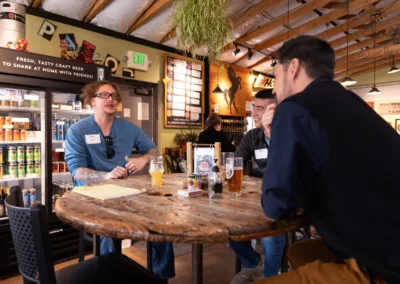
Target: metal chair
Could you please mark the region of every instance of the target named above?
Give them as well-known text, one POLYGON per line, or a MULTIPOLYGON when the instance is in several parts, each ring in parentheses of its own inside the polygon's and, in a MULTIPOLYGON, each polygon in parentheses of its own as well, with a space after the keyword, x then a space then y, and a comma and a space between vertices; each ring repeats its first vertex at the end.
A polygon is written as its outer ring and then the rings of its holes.
POLYGON ((23 277, 25 283, 40 283, 45 284, 66 283, 70 284, 81 283, 166 283, 166 280, 160 278, 147 270, 123 254, 113 253, 96 257, 90 259, 64 268, 55 272, 54 269, 50 245, 46 211, 44 206, 40 205, 30 208, 23 208, 21 191, 19 187, 13 187, 10 191, 10 195, 5 202, 8 210, 10 226, 14 245, 17 257, 19 270, 23 277))

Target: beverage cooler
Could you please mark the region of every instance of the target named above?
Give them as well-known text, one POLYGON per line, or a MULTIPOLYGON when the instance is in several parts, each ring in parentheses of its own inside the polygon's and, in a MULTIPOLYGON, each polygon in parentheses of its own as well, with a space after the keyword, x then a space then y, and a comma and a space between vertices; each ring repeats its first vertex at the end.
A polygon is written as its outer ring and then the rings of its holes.
POLYGON ((68 129, 71 125, 93 113, 89 106, 82 105, 81 90, 84 84, 97 80, 111 78, 111 72, 108 67, 80 63, 36 54, 0 48, 0 274, 17 269, 17 262, 14 250, 4 202, 10 187, 15 186, 21 187, 24 198, 24 206, 28 207, 35 203, 45 204, 48 213, 50 236, 54 260, 58 261, 76 256, 78 252, 78 230, 60 222, 54 213, 54 203, 65 191, 72 188, 72 178, 69 172, 64 159, 64 142, 68 129))

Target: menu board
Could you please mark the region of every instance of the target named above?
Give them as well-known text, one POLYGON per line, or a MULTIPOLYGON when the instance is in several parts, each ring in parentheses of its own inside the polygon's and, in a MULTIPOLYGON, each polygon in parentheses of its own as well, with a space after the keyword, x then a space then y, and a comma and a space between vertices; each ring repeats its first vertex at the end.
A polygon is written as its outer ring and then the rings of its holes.
POLYGON ((164 124, 165 128, 203 128, 204 91, 204 65, 202 62, 183 57, 172 55, 165 55, 165 75, 169 78, 165 84, 165 115, 164 124))

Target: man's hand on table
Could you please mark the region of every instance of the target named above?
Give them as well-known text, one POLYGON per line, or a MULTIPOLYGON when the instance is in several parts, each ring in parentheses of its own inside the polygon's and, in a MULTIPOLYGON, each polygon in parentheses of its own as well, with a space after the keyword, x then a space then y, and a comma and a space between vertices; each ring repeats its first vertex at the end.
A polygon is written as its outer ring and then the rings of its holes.
POLYGON ((125 161, 126 159, 127 163, 125 166, 125 167, 127 171, 135 174, 137 172, 144 168, 148 162, 149 161, 147 157, 143 156, 144 157, 134 158, 128 158, 128 156, 125 156, 125 161))
POLYGON ((128 176, 128 172, 127 169, 120 166, 118 166, 115 168, 110 172, 106 174, 105 179, 122 179, 128 176))

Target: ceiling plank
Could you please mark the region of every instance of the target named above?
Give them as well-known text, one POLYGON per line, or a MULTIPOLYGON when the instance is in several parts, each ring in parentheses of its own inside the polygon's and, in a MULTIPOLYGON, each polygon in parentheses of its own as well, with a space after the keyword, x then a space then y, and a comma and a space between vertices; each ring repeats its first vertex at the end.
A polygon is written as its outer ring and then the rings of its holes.
POLYGON ((177 35, 176 28, 175 26, 169 33, 168 31, 168 34, 163 37, 159 43, 162 44, 163 44, 169 40, 169 39, 173 38, 177 35))
POLYGON ((31 5, 33 8, 38 8, 41 3, 41 0, 34 0, 31 5))
MULTIPOLYGON (((280 26, 284 25, 288 23, 288 15, 287 13, 279 17, 278 17, 262 26, 259 27, 243 35, 234 41, 239 43, 244 44, 248 41, 262 34, 272 30, 280 26)), ((315 0, 308 3, 290 12, 289 19, 292 21, 306 15, 306 14, 311 12, 316 9, 320 8, 332 1, 333 0, 315 0)))
MULTIPOLYGON (((318 34, 316 36, 323 39, 327 39, 339 33, 347 31, 347 27, 345 22, 344 24, 334 27, 318 34)), ((395 4, 384 8, 380 11, 381 13, 381 17, 384 17, 394 12, 395 11, 400 9, 400 1, 399 1, 395 4)), ((357 27, 358 24, 360 26, 370 21, 365 21, 365 22, 360 19, 360 20, 349 21, 349 28, 353 29, 357 27)), ((362 8, 368 5, 379 1, 368 1, 362 0, 363 4, 358 8, 362 8)), ((368 7, 370 8, 366 8, 366 10, 371 10, 372 7, 368 7)), ((350 4, 350 11, 352 8, 352 4, 350 4)), ((366 15, 368 15, 369 16, 367 12, 366 15)), ((367 18, 362 17, 365 19, 367 18)))
POLYGON ((280 3, 280 1, 274 0, 263 0, 253 5, 243 12, 231 17, 231 20, 233 24, 234 29, 262 12, 268 9, 272 8, 280 3))
POLYGON ((250 69, 251 69, 259 65, 272 60, 271 57, 267 56, 262 59, 258 61, 254 64, 250 66, 246 67, 250 69))
POLYGON ((247 58, 248 54, 247 52, 239 58, 233 62, 232 63, 232 64, 236 64, 240 61, 246 58, 247 58))
MULTIPOLYGON (((389 19, 385 21, 379 22, 376 25, 376 32, 378 32, 396 25, 400 23, 400 17, 399 15, 397 16, 389 19)), ((359 30, 359 31, 352 33, 348 36, 348 41, 352 41, 358 39, 358 38, 371 35, 373 32, 373 24, 369 24, 367 28, 359 30)), ((333 47, 341 45, 346 43, 347 41, 347 37, 345 36, 344 36, 329 42, 333 47)))
MULTIPOLYGON (((349 71, 345 70, 337 73, 336 75, 335 73, 335 77, 340 77, 344 75, 342 74, 346 74, 348 73, 350 75, 360 71, 366 69, 370 68, 374 66, 374 61, 372 60, 373 61, 368 61, 368 63, 358 66, 354 67, 349 69, 349 71)), ((386 64, 390 63, 389 62, 387 58, 383 58, 383 59, 376 60, 376 65, 386 64)))
MULTIPOLYGON (((323 25, 340 17, 347 14, 347 8, 337 10, 323 15, 312 20, 291 30, 271 38, 256 45, 255 49, 260 51, 268 48, 286 40, 289 38, 298 36, 321 25, 323 25)), ((363 0, 357 0, 350 3, 349 11, 353 11, 358 10, 362 8, 367 4, 377 2, 379 0, 367 0, 367 3, 363 0)), ((367 22, 368 20, 363 19, 359 19, 352 22, 352 25, 349 21, 349 27, 352 28, 357 26, 361 23, 367 22)), ((341 32, 339 30, 337 33, 341 32)))
POLYGON ((346 2, 333 2, 329 3, 322 8, 329 9, 341 9, 346 8, 346 2))
POLYGON ((171 0, 155 0, 141 15, 131 26, 128 30, 126 34, 130 34, 134 31, 141 26, 146 23, 157 15, 166 7, 171 3, 171 0))
POLYGON ((85 17, 83 21, 86 23, 88 23, 102 10, 109 4, 111 3, 111 0, 97 0, 91 9, 85 17))
MULTIPOLYGON (((352 73, 350 74, 355 78, 357 76, 358 76, 374 72, 374 67, 372 67, 352 73)), ((381 70, 385 68, 389 71, 390 66, 389 62, 388 62, 377 65, 375 66, 376 71, 381 70)), ((394 63, 399 63, 400 61, 400 59, 398 59, 394 61, 396 62, 394 63)))

